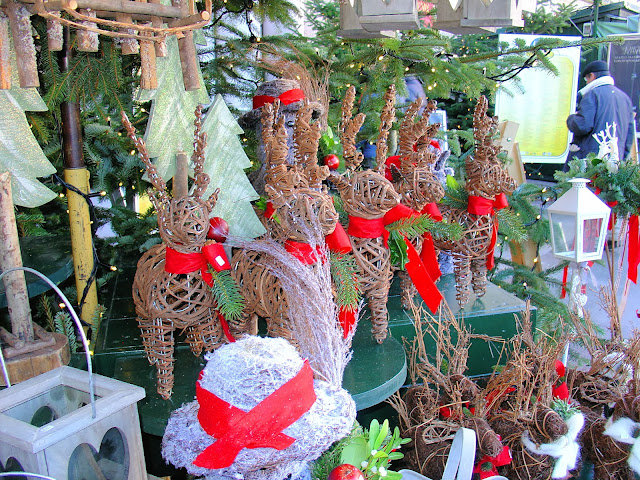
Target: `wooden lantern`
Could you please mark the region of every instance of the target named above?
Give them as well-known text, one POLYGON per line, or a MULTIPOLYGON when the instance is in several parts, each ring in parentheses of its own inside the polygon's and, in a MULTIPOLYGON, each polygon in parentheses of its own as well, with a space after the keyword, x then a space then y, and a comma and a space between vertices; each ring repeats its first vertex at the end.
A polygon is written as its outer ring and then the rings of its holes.
POLYGON ((387 30, 409 30, 419 28, 419 22, 416 0, 356 0, 359 5, 359 21, 364 29, 373 32, 377 32, 387 30))
POLYGON ((524 27, 523 12, 528 11, 535 11, 536 5, 536 0, 439 0, 437 4, 437 13, 433 28, 446 31, 456 34, 485 33, 487 31, 494 31, 498 28, 505 27, 524 27))
POLYGON ((0 392, 0 463, 13 471, 22 471, 47 475, 58 480, 90 478, 106 478, 127 480, 138 480, 147 478, 136 403, 146 395, 143 388, 98 375, 93 375, 96 399, 91 399, 90 373, 69 367, 61 367, 11 387, 0 392))

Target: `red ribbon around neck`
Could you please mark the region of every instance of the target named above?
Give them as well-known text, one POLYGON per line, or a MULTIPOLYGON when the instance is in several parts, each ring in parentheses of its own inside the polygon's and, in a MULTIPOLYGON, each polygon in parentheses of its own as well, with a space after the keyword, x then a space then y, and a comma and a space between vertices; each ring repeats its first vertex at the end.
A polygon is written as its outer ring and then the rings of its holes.
POLYGON ((273 103, 277 99, 279 99, 282 105, 288 105, 295 102, 303 100, 305 97, 304 92, 300 89, 291 89, 282 93, 277 97, 266 95, 258 95, 253 97, 253 109, 260 108, 268 103, 273 103))
MULTIPOLYGON (((470 195, 468 198, 468 204, 467 211, 472 214, 479 215, 494 215, 497 210, 507 207, 508 203, 505 193, 501 193, 496 196, 494 200, 484 198, 484 197, 470 195)), ((491 270, 495 267, 494 254, 494 250, 497 239, 498 227, 498 222, 497 218, 494 218, 491 240, 487 252, 487 269, 491 270)))
POLYGON ((215 442, 197 456, 193 464, 199 467, 211 469, 226 468, 233 464, 239 452, 245 448, 271 448, 282 450, 292 445, 297 440, 281 432, 294 423, 311 408, 316 400, 316 396, 313 386, 313 372, 307 360, 303 367, 294 377, 268 396, 248 412, 233 406, 200 386, 200 382, 196 382, 196 396, 199 404, 198 421, 206 433, 215 438, 215 442))
POLYGON ((333 232, 325 236, 325 241, 327 246, 331 252, 342 254, 350 253, 352 250, 352 246, 348 236, 343 226, 338 222, 333 232))
MULTIPOLYGON (((384 227, 401 219, 421 215, 405 205, 399 204, 385 214, 383 218, 373 219, 366 219, 359 217, 349 216, 349 225, 346 233, 352 236, 362 238, 374 238, 383 237, 385 246, 389 246, 387 242, 390 233, 384 227)), ((412 280, 424 302, 432 312, 436 312, 443 298, 443 297, 411 242, 405 237, 405 241, 409 260, 405 265, 406 270, 412 280)))
MULTIPOLYGON (((175 250, 168 246, 165 247, 165 271, 169 273, 178 274, 186 274, 200 271, 203 281, 212 288, 213 284, 213 277, 209 270, 209 264, 217 272, 225 270, 230 270, 231 266, 228 260, 226 253, 222 244, 218 243, 211 243, 205 245, 200 252, 192 253, 182 253, 175 250)), ((236 342, 230 331, 227 321, 222 314, 218 312, 218 317, 226 337, 229 342, 236 342)))

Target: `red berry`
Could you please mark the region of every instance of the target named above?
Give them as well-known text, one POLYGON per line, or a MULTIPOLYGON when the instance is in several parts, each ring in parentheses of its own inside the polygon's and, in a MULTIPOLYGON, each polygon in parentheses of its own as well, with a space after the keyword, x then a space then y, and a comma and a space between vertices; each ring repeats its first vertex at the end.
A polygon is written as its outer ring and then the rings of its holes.
POLYGON ((220 217, 212 217, 209 222, 210 226, 209 230, 207 234, 207 238, 212 239, 220 243, 224 243, 229 233, 229 228, 228 224, 225 220, 220 217))
POLYGON ((325 156, 323 160, 324 165, 329 167, 330 170, 335 170, 339 167, 340 161, 339 157, 337 155, 333 154, 328 154, 330 155, 325 156))

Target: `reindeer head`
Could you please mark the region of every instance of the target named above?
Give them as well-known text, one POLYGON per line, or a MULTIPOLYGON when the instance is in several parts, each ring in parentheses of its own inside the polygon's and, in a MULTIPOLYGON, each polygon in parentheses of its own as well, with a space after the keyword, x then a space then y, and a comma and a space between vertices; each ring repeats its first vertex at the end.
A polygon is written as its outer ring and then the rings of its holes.
POLYGON ((265 190, 278 214, 282 227, 290 238, 299 241, 307 241, 314 236, 314 226, 319 225, 323 236, 333 232, 339 218, 330 196, 321 182, 328 177, 329 172, 327 167, 320 167, 317 162, 317 148, 320 136, 320 126, 318 122, 311 123, 313 109, 306 100, 296 116, 293 133, 294 165, 289 165, 286 160, 289 150, 287 143, 286 119, 282 116, 275 121, 280 102, 263 106, 262 123, 262 130, 267 166, 265 181, 265 190))
POLYGON ((383 174, 387 149, 386 144, 386 139, 395 114, 394 103, 395 89, 392 85, 385 95, 385 106, 381 114, 381 126, 376 149, 377 163, 377 168, 373 170, 355 171, 363 159, 362 153, 357 151, 355 144, 355 138, 366 117, 361 113, 352 118, 353 103, 355 99, 355 88, 350 86, 343 101, 342 108, 341 137, 343 148, 343 154, 347 170, 344 175, 333 172, 328 176, 336 185, 343 201, 344 210, 350 215, 366 218, 380 218, 388 211, 398 205, 400 197, 389 180, 385 178, 383 174))
POLYGON ((439 128, 440 124, 428 125, 430 115, 436 108, 436 102, 432 100, 427 103, 422 118, 417 122, 413 122, 424 100, 419 98, 409 106, 399 130, 400 160, 400 168, 392 172, 395 188, 401 196, 404 204, 418 211, 422 210, 426 204, 439 201, 444 195, 444 189, 434 174, 433 169, 436 159, 435 155, 430 149, 430 142, 439 128))
POLYGON ((494 144, 497 128, 497 117, 487 117, 488 102, 485 96, 480 96, 474 112, 474 120, 475 156, 467 156, 466 163, 467 180, 466 187, 469 194, 491 199, 502 193, 512 193, 516 187, 515 180, 510 176, 497 156, 500 151, 500 145, 494 144))
POLYGON ((207 174, 203 172, 204 156, 204 149, 206 145, 206 134, 201 132, 202 106, 198 106, 196 110, 194 141, 195 148, 192 158, 194 164, 195 180, 192 194, 178 198, 169 196, 164 180, 159 176, 155 167, 150 160, 144 141, 136 136, 135 130, 124 112, 122 112, 122 121, 135 145, 143 162, 145 163, 149 179, 156 190, 149 190, 149 197, 157 213, 159 232, 162 239, 168 246, 182 253, 190 253, 199 251, 207 239, 210 215, 216 203, 219 190, 215 191, 206 201, 200 197, 205 192, 210 180, 207 174))

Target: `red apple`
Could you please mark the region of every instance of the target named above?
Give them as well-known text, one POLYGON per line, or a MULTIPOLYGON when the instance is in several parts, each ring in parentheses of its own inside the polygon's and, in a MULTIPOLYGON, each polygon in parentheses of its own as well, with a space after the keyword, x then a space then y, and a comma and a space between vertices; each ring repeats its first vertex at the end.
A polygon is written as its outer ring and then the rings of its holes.
POLYGON ((327 480, 365 480, 363 472, 354 466, 350 464, 343 464, 334 468, 329 474, 327 480))
POLYGON ((220 243, 224 243, 229 233, 229 228, 228 224, 225 220, 220 217, 212 217, 209 222, 210 226, 209 230, 207 234, 207 238, 212 239, 220 243))
POLYGON ((325 166, 328 166, 330 170, 336 170, 340 164, 340 160, 338 156, 334 154, 329 154, 323 158, 323 162, 325 166))

